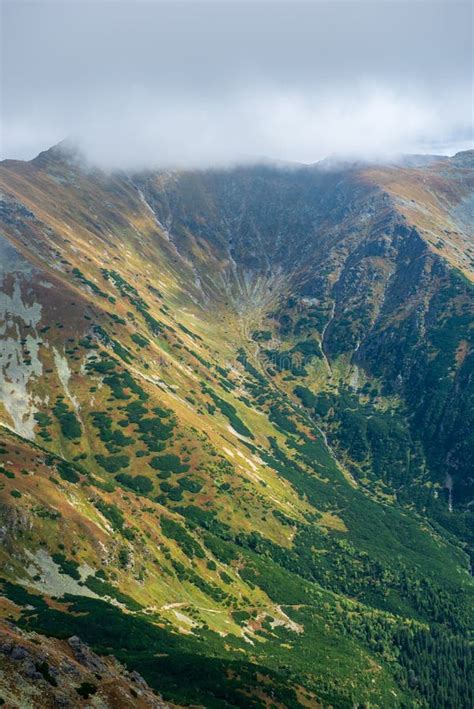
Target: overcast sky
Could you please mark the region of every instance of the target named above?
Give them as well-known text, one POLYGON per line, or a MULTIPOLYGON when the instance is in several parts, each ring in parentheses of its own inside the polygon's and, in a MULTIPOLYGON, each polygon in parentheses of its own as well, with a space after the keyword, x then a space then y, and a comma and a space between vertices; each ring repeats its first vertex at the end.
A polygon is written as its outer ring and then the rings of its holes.
POLYGON ((126 2, 65 0, 59 2, 2 0, 2 45, 1 90, 2 108, 1 157, 28 159, 66 137, 78 137, 88 158, 105 166, 133 168, 157 165, 208 165, 229 162, 245 156, 261 156, 310 163, 328 155, 361 156, 399 152, 450 152, 469 147, 473 122, 472 11, 471 2, 416 0, 301 2, 229 2, 159 2, 130 0, 126 2))

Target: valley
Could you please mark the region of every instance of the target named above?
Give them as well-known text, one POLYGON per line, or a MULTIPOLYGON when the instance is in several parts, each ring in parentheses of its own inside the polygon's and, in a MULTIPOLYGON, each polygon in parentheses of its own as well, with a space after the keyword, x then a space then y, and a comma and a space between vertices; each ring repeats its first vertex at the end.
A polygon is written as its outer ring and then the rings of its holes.
MULTIPOLYGON (((29 681, 30 706, 51 706, 66 680, 46 669, 59 667, 71 636, 78 636, 115 677, 134 706, 156 706, 253 707, 462 707, 472 703, 469 628, 472 617, 472 472, 474 464, 473 308, 474 246, 471 215, 474 178, 474 151, 428 161, 414 159, 398 165, 259 165, 210 170, 107 173, 89 166, 65 143, 28 162, 6 160, 1 163, 0 246, 0 619, 21 644, 26 637, 49 638, 41 677, 29 681), (127 673, 135 672, 145 680, 137 689, 127 673)), ((0 697, 10 706, 21 700, 16 668, 0 655, 0 697)), ((82 672, 67 687, 69 706, 89 706, 78 690, 86 680, 100 697, 108 684, 82 672)))

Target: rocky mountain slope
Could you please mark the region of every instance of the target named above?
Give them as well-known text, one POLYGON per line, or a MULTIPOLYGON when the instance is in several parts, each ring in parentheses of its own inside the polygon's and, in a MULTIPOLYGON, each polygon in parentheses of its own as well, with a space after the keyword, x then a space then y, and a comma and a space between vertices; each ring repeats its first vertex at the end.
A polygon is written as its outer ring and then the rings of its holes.
MULTIPOLYGON (((60 145, 30 162, 5 161, 1 164, 0 299, 0 501, 3 616, 20 631, 58 638, 79 637, 94 653, 111 655, 175 705, 228 706, 441 707, 470 705, 468 621, 473 598, 468 562, 473 456, 473 154, 385 167, 324 164, 306 168, 259 166, 204 171, 106 174, 82 164, 79 155, 60 145)), ((61 673, 57 691, 69 696, 74 685, 61 673)), ((63 640, 50 640, 51 654, 69 653, 63 640)), ((36 678, 42 692, 50 691, 46 676, 36 678)))
POLYGON ((40 706, 44 708, 90 706, 111 707, 169 709, 169 705, 156 696, 137 672, 129 672, 112 657, 99 657, 75 635, 66 642, 34 633, 25 633, 11 624, 1 622, 0 673, 2 685, 4 705, 26 709, 40 706))

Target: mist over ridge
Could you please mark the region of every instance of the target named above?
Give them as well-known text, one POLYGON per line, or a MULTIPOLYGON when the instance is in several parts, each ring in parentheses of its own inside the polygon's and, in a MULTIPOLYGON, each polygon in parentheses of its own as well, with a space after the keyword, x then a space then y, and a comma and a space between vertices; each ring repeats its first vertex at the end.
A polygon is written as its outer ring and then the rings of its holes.
POLYGON ((360 2, 334 3, 210 2, 105 3, 11 2, 3 2, 2 158, 29 159, 69 135, 78 140, 90 162, 107 168, 200 167, 230 165, 248 155, 264 155, 274 159, 311 164, 332 154, 358 159, 397 153, 451 153, 469 147, 472 134, 472 40, 469 32, 473 13, 469 3, 380 3, 360 2))

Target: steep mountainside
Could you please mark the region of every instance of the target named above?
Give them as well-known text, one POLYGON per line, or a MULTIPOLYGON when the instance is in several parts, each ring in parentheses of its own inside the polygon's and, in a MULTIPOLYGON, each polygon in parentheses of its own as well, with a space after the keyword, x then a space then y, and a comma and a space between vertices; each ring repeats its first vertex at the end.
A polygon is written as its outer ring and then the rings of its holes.
MULTIPOLYGON (((111 654, 173 704, 211 707, 308 706, 450 707, 470 705, 468 621, 473 598, 468 555, 473 459, 473 153, 433 161, 405 160, 402 166, 244 167, 213 171, 107 174, 84 166, 75 153, 59 145, 30 162, 5 161, 1 164, 0 247, 0 454, 1 614, 23 631, 62 639, 78 635, 98 655, 111 654)), ((65 703, 82 683, 58 670, 69 644, 50 638, 50 654, 34 677, 23 677, 25 696, 51 692, 48 677, 54 676, 65 703)), ((0 665, 0 686, 18 685, 11 661, 0 665)), ((139 706, 160 706, 143 684, 139 706)), ((126 693, 131 678, 111 660, 107 672, 119 672, 126 693)), ((98 687, 112 706, 125 706, 98 687)), ((3 699, 27 706, 5 690, 3 699)))

